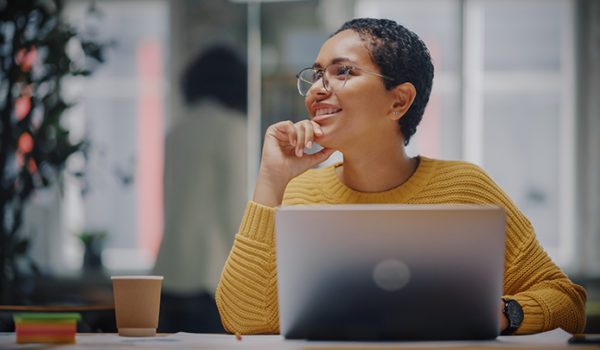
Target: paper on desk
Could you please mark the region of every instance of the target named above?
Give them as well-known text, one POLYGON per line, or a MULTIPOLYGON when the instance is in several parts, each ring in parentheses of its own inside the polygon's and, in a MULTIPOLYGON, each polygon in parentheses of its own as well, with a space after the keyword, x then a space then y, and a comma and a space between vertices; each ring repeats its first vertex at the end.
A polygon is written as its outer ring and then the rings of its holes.
POLYGON ((556 328, 556 329, 546 332, 528 335, 501 336, 497 338, 497 342, 501 343, 520 344, 533 344, 556 345, 565 345, 572 336, 573 335, 560 328, 556 328))

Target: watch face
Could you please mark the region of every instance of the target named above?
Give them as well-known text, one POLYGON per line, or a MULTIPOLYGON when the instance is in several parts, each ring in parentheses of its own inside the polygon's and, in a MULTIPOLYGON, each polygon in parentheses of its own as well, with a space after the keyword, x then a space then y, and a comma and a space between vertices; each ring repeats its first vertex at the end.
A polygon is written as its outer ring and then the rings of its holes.
POLYGON ((509 327, 515 329, 519 327, 522 322, 524 318, 523 310, 518 302, 514 300, 507 300, 505 306, 505 313, 510 323, 509 327))

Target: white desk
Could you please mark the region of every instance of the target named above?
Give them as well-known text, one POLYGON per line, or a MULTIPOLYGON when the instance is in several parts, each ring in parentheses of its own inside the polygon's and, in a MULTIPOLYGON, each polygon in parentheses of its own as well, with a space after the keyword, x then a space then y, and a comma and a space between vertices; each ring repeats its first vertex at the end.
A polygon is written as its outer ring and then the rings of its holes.
MULTIPOLYGON (((500 337, 491 341, 455 341, 433 342, 322 342, 287 340, 280 336, 243 336, 241 341, 232 335, 179 333, 148 338, 132 338, 120 337, 115 334, 77 334, 76 344, 55 345, 51 344, 16 344, 15 333, 0 333, 0 349, 4 350, 23 349, 48 349, 85 350, 128 349, 184 349, 188 350, 203 349, 231 349, 292 350, 307 349, 330 350, 355 349, 415 349, 422 350, 429 349, 482 350, 516 348, 524 350, 529 349, 574 349, 576 346, 570 346, 566 343, 570 335, 560 329, 553 331, 531 336, 522 336, 500 337)), ((584 348, 600 348, 598 345, 589 347, 584 348)))

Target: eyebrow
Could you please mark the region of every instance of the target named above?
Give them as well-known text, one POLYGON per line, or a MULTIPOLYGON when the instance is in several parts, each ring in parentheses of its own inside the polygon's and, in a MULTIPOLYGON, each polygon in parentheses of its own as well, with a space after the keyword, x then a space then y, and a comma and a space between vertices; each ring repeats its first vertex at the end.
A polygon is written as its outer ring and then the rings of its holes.
MULTIPOLYGON (((337 57, 332 60, 330 64, 334 64, 344 62, 348 62, 354 64, 356 63, 350 59, 346 57, 337 57)), ((319 63, 315 62, 312 66, 311 68, 322 68, 323 66, 319 63)))

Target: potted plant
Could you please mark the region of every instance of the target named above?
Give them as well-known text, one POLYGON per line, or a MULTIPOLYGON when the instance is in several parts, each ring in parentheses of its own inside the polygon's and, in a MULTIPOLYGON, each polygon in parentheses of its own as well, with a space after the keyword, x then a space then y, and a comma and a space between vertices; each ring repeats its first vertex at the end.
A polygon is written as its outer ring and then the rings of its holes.
MULTIPOLYGON (((65 22, 62 13, 64 7, 63 0, 19 0, 15 1, 0 1, 0 304, 25 303, 26 293, 23 286, 38 269, 28 255, 30 241, 20 235, 23 219, 24 208, 35 190, 46 187, 60 181, 67 159, 75 153, 84 151, 86 143, 82 140, 74 142, 62 122, 63 113, 71 106, 70 101, 65 101, 60 93, 64 77, 89 76, 95 68, 104 61, 104 49, 107 44, 95 42, 94 37, 82 32, 65 22), (81 54, 74 58, 71 53, 74 47, 81 54)), ((96 15, 93 7, 90 15, 96 15)))

